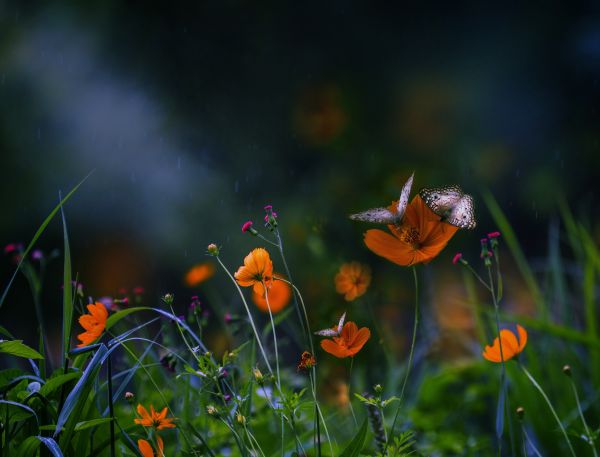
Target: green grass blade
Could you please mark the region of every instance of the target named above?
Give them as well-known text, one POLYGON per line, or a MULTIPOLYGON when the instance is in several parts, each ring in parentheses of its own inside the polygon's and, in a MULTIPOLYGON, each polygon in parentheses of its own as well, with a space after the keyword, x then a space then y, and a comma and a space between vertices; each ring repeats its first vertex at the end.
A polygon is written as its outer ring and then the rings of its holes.
POLYGON ((0 308, 1 308, 12 285, 25 259, 33 247, 48 225, 60 209, 89 177, 94 172, 92 171, 77 184, 54 208, 42 223, 36 232, 34 236, 23 253, 23 254, 10 280, 0 298, 0 308))
POLYGON ((43 359, 43 356, 37 351, 22 343, 22 340, 15 340, 13 341, 6 341, 0 342, 0 353, 4 353, 19 357, 27 358, 32 359, 43 359))
POLYGON ((54 457, 63 457, 63 454, 59 446, 54 439, 47 437, 39 436, 35 437, 44 444, 50 451, 54 457))
POLYGON ((516 235, 506 216, 491 193, 485 190, 482 195, 485 202, 494 220, 516 263, 518 268, 524 279, 526 284, 530 291, 541 315, 544 320, 549 319, 547 304, 536 279, 531 269, 521 248, 516 235))
POLYGON ((73 316, 73 294, 71 257, 69 240, 65 216, 63 207, 61 205, 60 209, 62 221, 63 229, 64 255, 63 276, 63 310, 62 333, 62 358, 66 360, 68 357, 68 353, 70 346, 71 331, 73 316))
POLYGON ((367 420, 365 419, 363 423, 358 432, 354 438, 342 452, 339 457, 355 457, 359 456, 363 448, 367 433, 367 420))
POLYGON ((88 399, 89 393, 100 369, 101 365, 108 350, 104 344, 100 346, 84 371, 81 377, 71 392, 67 397, 58 417, 54 437, 55 439, 60 432, 60 444, 65 444, 69 443, 76 424, 76 420, 80 418, 80 414, 88 399))

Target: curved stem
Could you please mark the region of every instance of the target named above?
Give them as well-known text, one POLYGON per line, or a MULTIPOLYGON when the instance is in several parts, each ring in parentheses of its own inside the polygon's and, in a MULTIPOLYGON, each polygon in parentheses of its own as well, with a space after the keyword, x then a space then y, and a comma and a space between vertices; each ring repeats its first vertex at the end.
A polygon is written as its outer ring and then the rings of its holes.
POLYGON ((598 453, 597 453, 593 435, 590 430, 586 420, 583 414, 579 397, 574 381, 569 377, 572 388, 580 417, 584 426, 585 431, 589 441, 589 443, 592 448, 593 453, 594 457, 598 457, 598 453))
POLYGON ((221 260, 219 256, 215 256, 218 262, 223 269, 232 281, 236 287, 241 298, 249 319, 250 324, 262 355, 268 370, 273 375, 273 371, 269 362, 265 351, 263 347, 251 313, 249 307, 245 298, 236 280, 225 266, 221 260))
MULTIPOLYGON (((416 342, 416 335, 418 327, 419 317, 419 297, 418 278, 416 269, 413 265, 412 269, 415 288, 415 304, 413 330, 408 362, 399 398, 399 403, 395 413, 389 435, 390 440, 393 439, 395 426, 401 409, 405 390, 412 366, 415 346, 416 342)), ((387 451, 388 443, 387 441, 382 454, 385 456, 387 451)))
POLYGON ((352 378, 352 372, 354 357, 350 357, 350 366, 348 378, 348 389, 349 405, 352 416, 356 427, 358 427, 358 423, 353 409, 352 402, 351 386, 352 378))
POLYGON ((568 435, 562 423, 550 401, 548 397, 545 392, 528 370, 524 366, 519 363, 520 367, 524 373, 540 393, 546 402, 551 412, 563 434, 569 448, 570 452, 573 457, 577 457, 568 437, 568 435))

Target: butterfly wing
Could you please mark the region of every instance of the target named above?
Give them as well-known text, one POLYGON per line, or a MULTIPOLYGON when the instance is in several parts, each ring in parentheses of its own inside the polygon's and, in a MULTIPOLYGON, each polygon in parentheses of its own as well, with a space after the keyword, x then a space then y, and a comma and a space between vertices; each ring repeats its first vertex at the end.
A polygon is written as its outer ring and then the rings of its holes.
POLYGON ((350 215, 350 219, 355 220, 367 222, 377 223, 384 224, 391 224, 397 222, 397 216, 388 209, 386 208, 373 208, 362 212, 350 215))
POLYGON ((414 172, 406 182, 403 187, 400 196, 397 208, 396 220, 400 221, 404 215, 406 209, 408 204, 414 176, 414 172))
POLYGON ((476 226, 476 221, 474 211, 474 206, 473 199, 470 195, 466 194, 461 197, 461 198, 457 204, 452 208, 445 219, 448 223, 461 228, 474 229, 476 226))
POLYGON ((350 219, 355 220, 383 224, 399 224, 403 216, 408 204, 414 176, 414 172, 406 182, 403 187, 400 196, 397 207, 397 211, 395 213, 386 208, 374 208, 358 213, 350 215, 350 219))
POLYGON ((420 191, 419 194, 425 203, 433 212, 442 217, 447 216, 447 213, 453 209, 459 202, 464 195, 459 186, 454 185, 450 186, 435 188, 425 188, 420 191))
POLYGON ((346 312, 344 312, 340 318, 337 329, 337 334, 340 335, 342 331, 343 328, 346 315, 346 312))
POLYGON ((313 333, 316 335, 328 337, 340 336, 336 330, 332 329, 325 329, 318 331, 313 333))

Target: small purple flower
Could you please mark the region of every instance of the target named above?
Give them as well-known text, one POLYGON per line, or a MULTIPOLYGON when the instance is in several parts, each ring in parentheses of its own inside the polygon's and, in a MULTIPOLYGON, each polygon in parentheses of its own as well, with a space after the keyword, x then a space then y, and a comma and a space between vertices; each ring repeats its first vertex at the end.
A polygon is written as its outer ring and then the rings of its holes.
POLYGON ((38 261, 42 260, 44 256, 42 251, 38 249, 37 249, 33 251, 32 250, 31 257, 32 259, 38 261))
POLYGON ((233 320, 233 318, 230 312, 226 312, 224 316, 224 320, 225 324, 230 324, 233 320))
POLYGON ((17 251, 22 251, 24 246, 20 243, 10 243, 5 246, 4 251, 5 254, 10 254, 17 251))
POLYGON ((231 400, 232 396, 229 394, 225 394, 224 396, 224 400, 225 402, 229 402, 231 400))

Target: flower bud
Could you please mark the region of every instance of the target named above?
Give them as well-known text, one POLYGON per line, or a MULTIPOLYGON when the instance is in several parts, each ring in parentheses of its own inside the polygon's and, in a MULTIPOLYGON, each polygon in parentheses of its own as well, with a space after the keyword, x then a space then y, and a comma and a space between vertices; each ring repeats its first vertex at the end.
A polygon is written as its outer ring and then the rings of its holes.
POLYGON ((126 400, 131 403, 134 401, 135 395, 134 393, 128 391, 128 392, 124 393, 126 394, 124 395, 126 400))
POLYGON ((253 374, 258 384, 262 385, 264 382, 264 377, 261 371, 257 367, 253 369, 253 374))
POLYGON ((258 235, 258 231, 252 227, 253 223, 252 221, 246 221, 242 226, 242 232, 245 233, 247 232, 254 236, 256 236, 258 235))
POLYGON ((523 407, 519 406, 516 410, 517 416, 519 419, 519 420, 523 420, 525 412, 525 410, 523 407))
POLYGON ((166 293, 162 298, 162 301, 167 305, 172 305, 174 301, 174 295, 170 293, 166 293))
POLYGON ((212 243, 207 246, 207 250, 208 254, 214 256, 218 256, 219 254, 220 249, 219 248, 216 244, 212 243))
POLYGON ((246 418, 241 413, 237 412, 236 415, 236 419, 239 424, 244 425, 246 424, 246 418))
POLYGON ((217 416, 219 412, 218 413, 218 409, 214 406, 212 405, 208 405, 206 409, 208 414, 212 416, 217 416))
POLYGON ((572 373, 570 365, 565 365, 562 370, 564 374, 570 377, 572 373))

